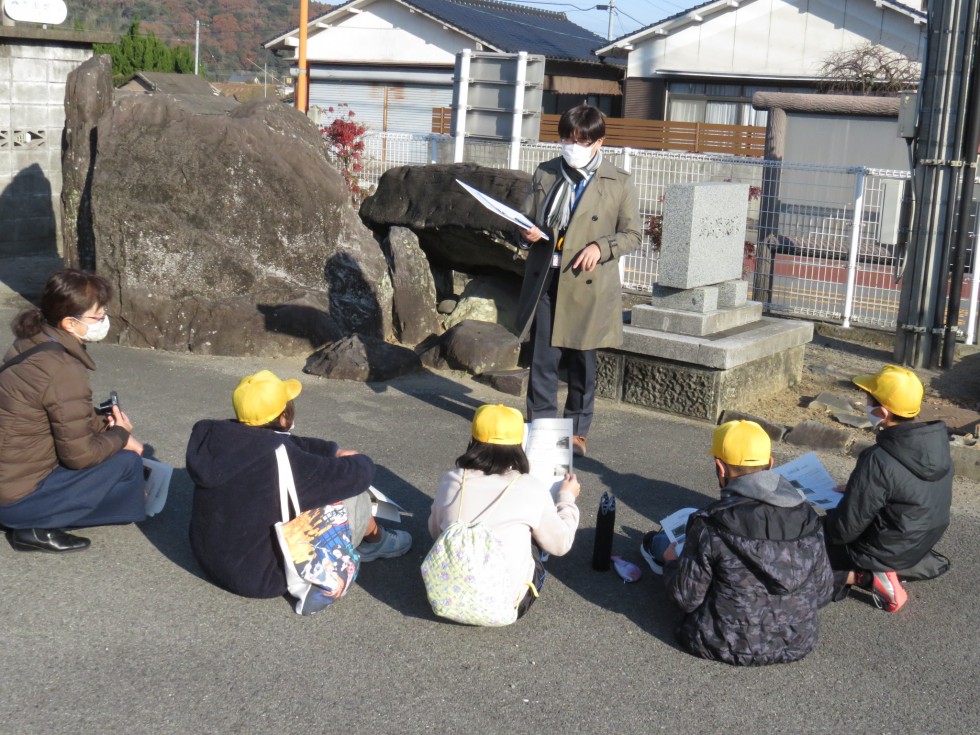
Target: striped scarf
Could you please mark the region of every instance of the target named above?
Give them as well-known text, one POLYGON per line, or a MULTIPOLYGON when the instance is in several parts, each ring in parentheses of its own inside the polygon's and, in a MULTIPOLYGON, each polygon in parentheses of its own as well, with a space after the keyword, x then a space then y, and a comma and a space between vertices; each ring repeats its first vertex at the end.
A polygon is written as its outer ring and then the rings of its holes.
POLYGON ((564 159, 560 160, 561 177, 557 179, 549 195, 551 202, 546 218, 546 225, 558 232, 566 230, 572 215, 575 188, 581 181, 595 173, 602 160, 602 153, 601 148, 592 159, 582 169, 575 169, 568 166, 564 159))

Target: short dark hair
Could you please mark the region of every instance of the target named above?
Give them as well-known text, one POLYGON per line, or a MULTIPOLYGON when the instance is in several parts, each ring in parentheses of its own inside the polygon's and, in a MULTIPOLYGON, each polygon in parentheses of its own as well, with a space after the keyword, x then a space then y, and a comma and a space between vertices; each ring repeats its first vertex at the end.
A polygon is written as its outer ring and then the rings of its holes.
POLYGON ((592 143, 604 137, 606 132, 605 118, 602 112, 593 106, 583 103, 563 113, 559 121, 558 130, 560 138, 573 140, 577 142, 585 141, 592 143))
POLYGON ((520 445, 502 445, 486 443, 471 439, 465 453, 456 459, 456 466, 461 469, 481 471, 484 475, 500 475, 512 470, 526 475, 529 471, 529 465, 526 454, 520 445))
POLYGON ((897 423, 914 422, 918 417, 918 413, 914 416, 908 417, 899 416, 878 401, 870 392, 866 392, 867 400, 867 404, 869 408, 881 406, 888 410, 892 421, 897 423))
POLYGON ((290 426, 294 423, 295 417, 295 400, 289 400, 280 415, 276 417, 271 421, 261 426, 261 428, 266 428, 281 431, 282 427, 280 421, 280 417, 285 417, 287 422, 290 426))
POLYGON ((104 277, 74 269, 62 269, 52 274, 46 282, 41 297, 40 308, 27 309, 16 316, 10 325, 17 338, 28 338, 40 333, 43 322, 57 328, 65 317, 78 317, 94 306, 105 306, 111 298, 112 290, 110 283, 104 277))

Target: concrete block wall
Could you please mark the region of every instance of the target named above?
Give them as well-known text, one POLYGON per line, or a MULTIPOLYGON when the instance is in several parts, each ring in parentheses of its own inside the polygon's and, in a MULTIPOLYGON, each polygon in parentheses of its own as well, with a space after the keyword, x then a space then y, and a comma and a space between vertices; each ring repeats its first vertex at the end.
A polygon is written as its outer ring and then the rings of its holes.
POLYGON ((67 75, 92 55, 91 46, 5 39, 0 42, 0 222, 0 257, 59 254, 61 247, 60 199, 62 185, 61 144, 65 123, 64 98, 67 75))

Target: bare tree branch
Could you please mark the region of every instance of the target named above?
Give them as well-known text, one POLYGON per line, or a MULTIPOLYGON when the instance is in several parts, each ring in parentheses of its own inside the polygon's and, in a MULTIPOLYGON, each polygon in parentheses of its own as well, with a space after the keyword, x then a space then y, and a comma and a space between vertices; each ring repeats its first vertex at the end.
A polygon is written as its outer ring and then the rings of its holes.
POLYGON ((909 57, 869 42, 865 43, 852 49, 831 53, 822 62, 820 72, 822 78, 821 89, 826 92, 837 93, 846 92, 862 95, 888 96, 916 88, 920 74, 920 64, 909 57))

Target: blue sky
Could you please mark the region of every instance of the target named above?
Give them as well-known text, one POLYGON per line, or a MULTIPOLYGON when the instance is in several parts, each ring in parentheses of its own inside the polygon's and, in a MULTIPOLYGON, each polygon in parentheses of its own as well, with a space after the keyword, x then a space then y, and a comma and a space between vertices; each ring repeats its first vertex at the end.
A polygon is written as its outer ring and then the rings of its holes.
MULTIPOLYGON (((613 39, 619 37, 701 3, 704 0, 623 0, 615 0, 615 10, 613 28, 613 39)), ((556 0, 518 0, 518 4, 565 13, 571 21, 605 38, 607 34, 610 11, 594 9, 596 4, 608 4, 608 0, 570 0, 570 2, 560 2, 556 0)))

